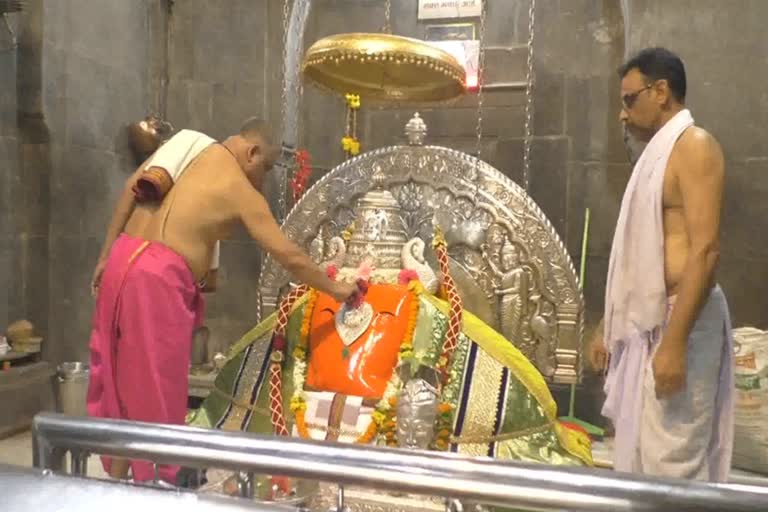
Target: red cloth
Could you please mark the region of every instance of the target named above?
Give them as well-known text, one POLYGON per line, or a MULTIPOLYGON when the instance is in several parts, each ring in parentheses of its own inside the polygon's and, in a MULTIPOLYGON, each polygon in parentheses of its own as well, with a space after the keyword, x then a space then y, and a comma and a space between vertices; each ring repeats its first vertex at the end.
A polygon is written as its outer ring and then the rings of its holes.
POLYGON ((156 202, 162 200, 172 187, 174 183, 173 179, 165 169, 158 167, 151 167, 142 173, 132 189, 134 193, 136 201, 140 203, 147 202, 156 202))
MULTIPOLYGON (((185 259, 162 244, 144 241, 122 234, 114 243, 100 284, 90 341, 91 371, 87 403, 89 415, 96 417, 171 424, 184 424, 187 406, 188 377, 193 329, 201 324, 205 302, 185 259)), ((144 481, 155 478, 152 463, 131 461, 133 480, 144 481)), ((160 478, 175 485, 178 466, 159 466, 160 478)), ((104 470, 109 471, 110 459, 103 457, 104 470)))

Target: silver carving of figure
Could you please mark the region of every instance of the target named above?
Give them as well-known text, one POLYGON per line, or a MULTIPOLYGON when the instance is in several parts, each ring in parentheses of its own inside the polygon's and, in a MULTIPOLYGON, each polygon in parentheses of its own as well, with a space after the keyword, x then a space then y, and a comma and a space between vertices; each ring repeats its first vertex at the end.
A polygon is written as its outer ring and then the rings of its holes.
POLYGON ((439 285, 437 276, 427 262, 424 256, 425 243, 421 238, 415 237, 406 243, 401 252, 402 266, 404 269, 413 270, 418 274, 419 279, 426 289, 431 293, 436 293, 439 285))
POLYGON ((536 309, 530 322, 531 331, 535 339, 536 346, 535 351, 535 364, 544 376, 549 377, 553 376, 555 371, 554 347, 555 339, 555 316, 554 306, 538 294, 530 299, 536 303, 536 309))
POLYGON ((507 240, 501 249, 500 260, 501 269, 491 257, 485 256, 492 271, 500 281, 500 286, 495 292, 499 299, 499 306, 500 328, 502 334, 522 350, 526 356, 531 357, 530 336, 528 330, 528 309, 529 293, 531 289, 531 280, 529 274, 522 264, 518 248, 507 240))
POLYGON ((310 244, 309 254, 314 263, 321 264, 325 259, 325 242, 323 236, 323 230, 322 226, 319 230, 318 235, 314 238, 310 244))
MULTIPOLYGON (((438 407, 437 377, 433 370, 422 366, 414 377, 406 380, 397 401, 396 414, 397 418, 396 429, 398 444, 401 448, 416 449, 424 450, 428 449, 435 437, 435 421, 437 417, 438 407)), ((406 373, 410 373, 410 368, 406 364, 406 373)))
POLYGON ((388 221, 386 212, 382 210, 371 211, 366 212, 363 221, 363 231, 364 239, 368 241, 377 241, 382 239, 388 228, 388 221))
POLYGON ((344 239, 338 236, 334 236, 327 243, 323 242, 324 257, 320 267, 325 268, 332 265, 338 268, 342 267, 346 258, 347 251, 344 239))

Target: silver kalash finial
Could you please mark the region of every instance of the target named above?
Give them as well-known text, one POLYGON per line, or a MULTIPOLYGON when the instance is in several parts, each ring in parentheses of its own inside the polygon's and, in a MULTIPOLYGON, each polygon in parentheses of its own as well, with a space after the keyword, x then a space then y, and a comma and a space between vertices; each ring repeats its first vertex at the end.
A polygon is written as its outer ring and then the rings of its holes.
POLYGON ((406 125, 405 128, 405 133, 408 139, 409 145, 423 145, 427 132, 427 125, 420 116, 418 112, 416 112, 406 125))

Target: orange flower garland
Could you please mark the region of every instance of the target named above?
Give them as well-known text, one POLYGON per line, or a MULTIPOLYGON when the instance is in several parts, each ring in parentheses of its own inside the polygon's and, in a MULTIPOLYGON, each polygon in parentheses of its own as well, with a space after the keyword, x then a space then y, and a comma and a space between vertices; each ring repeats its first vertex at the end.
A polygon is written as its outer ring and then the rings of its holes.
POLYGON ((303 386, 306 379, 306 360, 307 356, 312 314, 319 294, 314 290, 310 290, 310 295, 306 303, 298 340, 295 348, 293 352, 294 362, 294 372, 293 376, 294 386, 294 391, 290 405, 291 410, 294 414, 296 428, 302 438, 309 438, 309 432, 305 420, 306 403, 303 386))

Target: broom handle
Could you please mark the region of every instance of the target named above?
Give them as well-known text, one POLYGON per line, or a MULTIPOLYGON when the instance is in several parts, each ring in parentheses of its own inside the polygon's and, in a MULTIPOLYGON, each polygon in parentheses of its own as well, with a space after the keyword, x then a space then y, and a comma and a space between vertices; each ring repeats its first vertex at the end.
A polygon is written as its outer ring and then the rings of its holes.
MULTIPOLYGON (((584 229, 583 234, 580 266, 579 283, 579 287, 583 292, 583 287, 585 276, 587 251, 590 214, 590 209, 586 207, 585 214, 584 229)), ((569 411, 569 417, 574 419, 576 388, 575 382, 571 384, 570 392, 569 411)))
POLYGON ((585 219, 582 244, 579 280, 579 287, 583 290, 583 285, 585 277, 586 263, 586 258, 588 242, 588 237, 590 218, 590 212, 589 208, 586 208, 585 213, 585 219))

